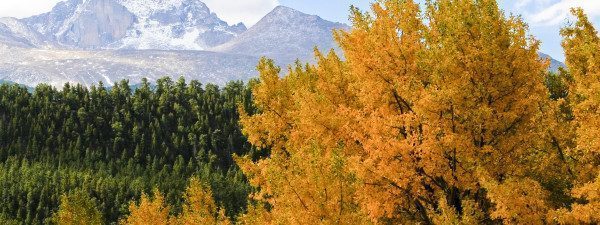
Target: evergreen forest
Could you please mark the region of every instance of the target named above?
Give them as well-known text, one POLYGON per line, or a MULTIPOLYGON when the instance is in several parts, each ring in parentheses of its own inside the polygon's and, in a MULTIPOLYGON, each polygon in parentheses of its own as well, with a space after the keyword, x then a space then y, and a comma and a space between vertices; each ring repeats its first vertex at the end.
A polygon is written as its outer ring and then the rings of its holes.
POLYGON ((182 199, 189 178, 195 176, 211 185, 218 203, 227 207, 227 215, 235 215, 245 208, 247 196, 252 189, 233 160, 233 154, 246 155, 251 153, 252 148, 240 131, 238 108, 253 111, 249 86, 239 82, 232 82, 222 88, 212 85, 204 86, 198 82, 163 78, 153 85, 145 81, 141 85, 132 87, 125 80, 107 89, 101 84, 88 89, 78 85, 65 85, 62 91, 47 85, 40 85, 31 93, 24 87, 14 84, 0 84, 0 188, 0 213, 6 221, 19 221, 25 224, 46 224, 57 209, 62 195, 83 192, 95 199, 97 207, 107 222, 114 222, 127 213, 129 202, 156 188, 163 191, 167 202, 177 206, 172 211, 181 211, 182 199))

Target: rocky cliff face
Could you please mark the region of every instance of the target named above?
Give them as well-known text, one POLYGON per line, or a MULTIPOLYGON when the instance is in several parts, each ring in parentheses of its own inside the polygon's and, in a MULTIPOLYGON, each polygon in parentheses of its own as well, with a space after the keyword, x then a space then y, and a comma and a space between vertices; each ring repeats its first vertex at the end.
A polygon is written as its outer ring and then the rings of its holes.
POLYGON ((51 12, 26 19, 28 25, 44 35, 47 39, 56 41, 59 45, 89 49, 94 49, 101 48, 122 39, 135 21, 135 16, 124 7, 114 0, 70 0, 68 1, 59 3, 51 12))

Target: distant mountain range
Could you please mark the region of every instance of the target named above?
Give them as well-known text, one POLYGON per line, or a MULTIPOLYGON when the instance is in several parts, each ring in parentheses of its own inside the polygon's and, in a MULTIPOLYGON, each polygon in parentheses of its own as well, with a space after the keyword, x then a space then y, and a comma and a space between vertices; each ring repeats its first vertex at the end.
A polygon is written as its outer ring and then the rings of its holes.
MULTIPOLYGON (((308 61, 312 59, 314 46, 324 50, 337 49, 332 34, 333 29, 350 29, 344 24, 331 22, 314 15, 309 15, 280 5, 249 29, 243 24, 230 25, 223 21, 202 2, 197 0, 67 0, 57 4, 50 12, 22 19, 0 18, 0 79, 30 86, 46 83, 61 87, 65 82, 78 83, 88 86, 101 81, 110 85, 115 81, 128 78, 131 83, 137 83, 144 77, 154 80, 162 76, 183 77, 207 83, 223 84, 231 80, 246 80, 257 75, 255 66, 260 56, 271 57, 282 66, 297 60, 308 61)), ((553 69, 562 65, 559 61, 553 61, 553 69)))

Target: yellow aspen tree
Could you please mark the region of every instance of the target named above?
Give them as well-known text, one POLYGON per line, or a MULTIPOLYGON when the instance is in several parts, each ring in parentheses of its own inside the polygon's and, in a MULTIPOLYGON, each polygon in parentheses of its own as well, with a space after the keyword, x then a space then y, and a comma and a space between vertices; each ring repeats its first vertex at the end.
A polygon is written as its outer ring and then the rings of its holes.
POLYGON ((169 208, 164 201, 164 198, 158 189, 155 189, 153 199, 150 199, 146 194, 142 194, 139 205, 132 201, 129 207, 130 214, 125 218, 120 221, 120 224, 129 225, 146 225, 150 224, 155 225, 166 225, 170 224, 169 212, 169 208))
POLYGON ((429 78, 423 71, 420 64, 425 43, 422 42, 425 28, 422 21, 419 5, 412 1, 381 1, 372 5, 372 14, 363 13, 356 9, 352 10, 353 28, 350 32, 338 31, 336 37, 344 52, 352 79, 350 89, 356 96, 355 103, 343 108, 345 120, 350 121, 343 132, 350 134, 345 143, 358 143, 357 150, 352 150, 352 169, 359 175, 361 186, 357 193, 363 210, 375 221, 382 218, 400 223, 427 220, 426 205, 420 197, 421 193, 425 193, 419 171, 411 161, 416 155, 416 146, 422 138, 420 119, 414 108, 414 104, 422 95, 429 78))
MULTIPOLYGON (((374 16, 356 13, 354 30, 340 36, 340 41, 353 75, 361 76, 356 85, 363 103, 355 116, 365 128, 353 127, 364 154, 356 166, 365 185, 360 189, 361 201, 371 216, 388 218, 400 222, 419 222, 431 223, 440 201, 454 208, 457 217, 468 220, 484 217, 464 215, 463 210, 490 213, 491 202, 505 202, 489 198, 505 195, 485 195, 484 180, 504 181, 508 179, 524 179, 520 182, 514 181, 507 185, 496 185, 494 190, 538 182, 526 177, 532 165, 531 158, 542 134, 538 123, 541 113, 538 108, 545 103, 547 96, 542 79, 548 65, 537 56, 538 42, 526 36, 526 25, 517 17, 506 18, 499 9, 495 1, 441 1, 428 2, 424 20, 419 18, 418 6, 410 1, 384 1, 373 6, 374 16), (419 20, 429 21, 425 27, 419 20)), ((536 209, 546 209, 543 200, 546 194, 540 185, 534 185, 538 189, 523 193, 523 197, 539 204, 536 209)), ((506 210, 535 216, 536 223, 543 221, 545 212, 509 204, 506 210)), ((496 219, 511 221, 506 214, 494 213, 496 219)))
POLYGON ((422 175, 434 190, 442 192, 448 203, 454 207, 458 214, 462 216, 462 201, 474 200, 481 211, 490 213, 490 217, 506 223, 543 223, 547 208, 545 200, 547 192, 528 174, 535 162, 536 149, 544 135, 539 123, 541 116, 540 107, 547 104, 548 94, 542 83, 548 63, 538 58, 539 41, 527 36, 527 27, 519 17, 505 17, 494 0, 440 0, 428 3, 426 15, 429 22, 426 40, 429 47, 424 56, 424 68, 430 76, 430 81, 422 98, 415 105, 415 109, 423 119, 423 139, 418 148, 422 175), (524 190, 515 192, 514 188, 524 190))
POLYGON ((191 178, 188 186, 184 195, 185 202, 184 202, 182 214, 177 217, 177 224, 182 225, 228 225, 232 222, 226 217, 223 209, 218 208, 213 198, 212 192, 209 186, 202 183, 196 178, 191 178))
POLYGON ((248 208, 246 213, 239 215, 236 221, 236 224, 241 225, 246 225, 267 224, 272 224, 273 218, 271 217, 271 213, 269 213, 263 203, 255 203, 249 202, 248 204, 248 208))
POLYGON ((505 17, 494 0, 449 0, 427 1, 424 13, 418 3, 410 0, 382 0, 372 4, 372 14, 353 9, 353 28, 349 31, 338 31, 335 35, 345 55, 345 62, 333 53, 325 56, 317 52, 317 65, 290 67, 287 77, 279 78, 280 69, 264 58, 259 65, 260 82, 254 89, 255 102, 260 110, 259 114, 243 116, 241 121, 245 133, 254 145, 272 150, 270 156, 255 162, 246 157, 237 160, 254 185, 262 190, 256 197, 273 207, 268 211, 274 223, 361 223, 351 219, 366 215, 372 222, 397 224, 408 223, 456 223, 469 224, 491 222, 538 224, 546 219, 548 193, 530 170, 540 170, 536 166, 547 130, 543 126, 542 108, 548 107, 548 93, 542 84, 548 63, 537 56, 538 42, 526 34, 527 26, 517 17, 505 17))
POLYGON ((598 53, 600 49, 600 39, 596 30, 584 13, 582 9, 573 9, 572 13, 578 19, 575 23, 561 31, 566 59, 566 63, 573 80, 571 83, 569 99, 573 110, 573 118, 572 125, 575 130, 575 146, 569 149, 567 155, 572 158, 573 170, 576 178, 573 183, 574 187, 570 194, 577 200, 568 208, 564 208, 551 213, 549 217, 562 224, 589 224, 600 223, 600 215, 597 211, 600 207, 600 88, 600 57, 598 53))
POLYGON ((269 211, 258 208, 243 216, 244 221, 260 220, 266 223, 281 224, 346 224, 367 223, 366 216, 360 213, 354 200, 355 178, 348 170, 344 149, 337 136, 345 123, 344 119, 336 117, 338 104, 344 104, 351 97, 343 93, 348 83, 342 74, 345 73, 343 63, 334 53, 324 56, 317 51, 318 65, 329 65, 320 67, 296 65, 289 68, 289 75, 282 79, 279 75, 280 69, 270 60, 262 59, 258 66, 261 81, 253 90, 255 102, 261 113, 256 115, 243 115, 241 121, 250 141, 256 146, 269 148, 271 152, 268 158, 254 162, 247 158, 237 158, 238 163, 249 178, 251 183, 260 188, 260 192, 255 195, 255 199, 269 204, 273 208, 269 211), (324 72, 321 68, 329 69, 324 72))
MULTIPOLYGON (((397 222, 433 222, 431 216, 439 223, 441 217, 457 218, 468 225, 484 217, 471 195, 462 200, 458 197, 475 190, 459 186, 478 182, 474 168, 469 171, 458 172, 459 155, 453 155, 451 145, 460 144, 455 147, 465 152, 482 150, 475 147, 470 149, 479 138, 468 137, 475 132, 471 127, 461 130, 453 130, 449 125, 439 126, 451 122, 453 116, 461 123, 473 123, 474 115, 451 115, 455 113, 447 108, 433 108, 447 103, 430 101, 451 101, 437 98, 442 97, 457 101, 457 110, 477 114, 483 105, 475 97, 465 98, 470 94, 491 95, 498 94, 483 88, 479 91, 492 93, 469 92, 469 85, 497 85, 493 83, 473 84, 464 80, 463 74, 468 74, 470 68, 462 68, 456 57, 452 57, 456 47, 442 43, 441 39, 459 37, 466 48, 491 52, 508 50, 500 48, 492 49, 499 46, 509 48, 512 40, 508 37, 525 39, 524 33, 509 33, 511 22, 516 22, 515 27, 523 24, 518 21, 506 21, 493 1, 476 3, 471 1, 439 1, 428 5, 427 21, 433 21, 434 16, 447 27, 459 29, 470 20, 482 20, 480 24, 472 23, 470 28, 481 29, 498 25, 496 34, 503 32, 504 37, 497 37, 496 46, 480 45, 486 41, 495 41, 490 37, 486 40, 473 40, 479 37, 452 36, 454 33, 439 33, 434 23, 424 26, 419 17, 418 5, 410 1, 384 1, 373 6, 374 18, 367 14, 355 13, 355 27, 350 33, 340 35, 340 41, 353 74, 360 77, 355 89, 365 94, 360 97, 364 106, 355 112, 364 128, 353 127, 354 132, 363 134, 360 140, 365 154, 357 166, 365 185, 360 192, 365 194, 363 203, 367 204, 366 210, 374 217, 387 217, 397 222), (449 77, 436 76, 435 71, 444 71, 448 65, 456 66, 442 75, 449 77), (458 175, 460 179, 475 178, 462 184, 454 184, 458 175), (451 58, 444 58, 446 49, 451 58), (439 205, 450 206, 444 211, 439 205), (447 215, 435 215, 439 212, 447 215)), ((541 80, 545 65, 537 59, 536 47, 520 46, 517 42, 513 49, 524 48, 526 54, 518 55, 511 61, 497 67, 485 64, 484 60, 499 61, 489 54, 487 58, 475 59, 478 66, 488 67, 483 73, 499 71, 495 75, 498 80, 511 79, 505 71, 515 67, 511 64, 527 57, 530 63, 529 68, 513 68, 521 77, 512 84, 534 77, 517 90, 506 90, 506 95, 533 87, 533 102, 529 105, 527 119, 533 119, 537 112, 535 107, 545 96, 541 80)), ((525 100, 530 96, 524 94, 516 97, 525 100)), ((479 201, 485 201, 485 196, 479 196, 479 201)), ((514 88, 510 83, 505 83, 506 87, 514 88)), ((444 40, 450 42, 457 40, 444 40)))
MULTIPOLYGON (((562 30, 562 34, 564 39, 562 44, 565 52, 567 66, 571 75, 575 81, 573 87, 571 87, 573 93, 571 96, 574 110, 575 124, 577 128, 577 146, 575 154, 579 154, 588 161, 592 161, 597 160, 600 153, 600 129, 596 129, 600 126, 600 56, 596 56, 600 50, 600 39, 595 29, 581 9, 574 9, 573 14, 579 19, 572 27, 568 27, 562 30)), ((592 172, 591 176, 596 176, 592 172)))
POLYGON ((103 224, 102 215, 100 211, 96 207, 96 203, 93 198, 92 199, 86 191, 78 190, 73 193, 64 195, 61 196, 59 209, 54 218, 57 224, 62 225, 98 225, 103 224))

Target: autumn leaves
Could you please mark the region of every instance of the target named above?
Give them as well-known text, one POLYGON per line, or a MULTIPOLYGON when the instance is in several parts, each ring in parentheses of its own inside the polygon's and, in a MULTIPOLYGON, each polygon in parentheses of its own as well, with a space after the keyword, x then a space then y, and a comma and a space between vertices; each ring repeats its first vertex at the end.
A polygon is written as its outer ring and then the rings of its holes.
POLYGON ((165 203, 164 198, 158 190, 155 190, 152 198, 143 194, 139 203, 132 202, 129 208, 130 215, 119 222, 122 224, 133 225, 146 225, 150 224, 159 225, 198 225, 202 224, 223 225, 231 224, 231 221, 225 215, 224 210, 220 209, 215 203, 209 187, 196 178, 192 178, 184 195, 185 200, 182 213, 176 216, 170 215, 170 207, 165 203))
POLYGON ((597 207, 594 182, 598 174, 598 136, 600 100, 596 91, 600 90, 597 67, 599 40, 593 28, 581 13, 577 25, 564 31, 568 67, 578 67, 572 73, 573 90, 567 100, 552 101, 544 84, 548 63, 538 57, 538 41, 527 35, 527 26, 519 17, 505 16, 499 9, 496 1, 440 0, 426 3, 424 9, 412 1, 387 0, 374 3, 372 15, 353 9, 353 28, 350 32, 338 31, 336 37, 344 52, 345 60, 332 53, 325 55, 317 51, 317 65, 292 65, 283 79, 279 77, 279 70, 270 60, 262 60, 259 66, 262 82, 254 88, 255 102, 262 113, 243 117, 244 130, 253 144, 271 149, 270 157, 255 161, 243 158, 238 159, 251 181, 260 191, 255 198, 271 206, 267 223, 335 224, 378 223, 461 223, 465 224, 497 222, 534 224, 548 222, 599 222, 593 215, 577 216, 567 207, 597 207), (572 107, 575 120, 561 119, 564 115, 572 107), (569 186, 584 186, 570 193, 569 186), (559 219, 568 214, 572 220, 559 219))

